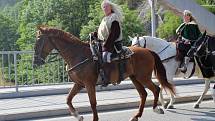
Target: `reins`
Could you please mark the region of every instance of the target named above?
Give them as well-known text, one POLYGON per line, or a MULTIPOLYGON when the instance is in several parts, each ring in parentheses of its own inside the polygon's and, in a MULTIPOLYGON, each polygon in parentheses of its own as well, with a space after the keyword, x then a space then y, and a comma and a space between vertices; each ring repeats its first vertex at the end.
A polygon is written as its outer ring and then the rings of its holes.
POLYGON ((92 57, 90 58, 88 58, 76 64, 67 70, 67 72, 73 71, 74 70, 78 67, 88 62, 94 58, 92 57))

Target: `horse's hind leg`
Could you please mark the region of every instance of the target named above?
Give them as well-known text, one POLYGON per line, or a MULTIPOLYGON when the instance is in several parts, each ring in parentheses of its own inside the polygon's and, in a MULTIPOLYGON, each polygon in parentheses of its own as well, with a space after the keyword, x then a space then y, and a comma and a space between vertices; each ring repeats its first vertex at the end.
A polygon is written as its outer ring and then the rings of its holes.
POLYGON ((164 114, 164 111, 160 108, 157 106, 158 101, 159 97, 160 90, 159 86, 155 85, 152 81, 151 78, 149 81, 145 82, 144 81, 144 85, 146 85, 148 89, 152 91, 154 96, 154 101, 153 108, 154 112, 161 114, 164 114))
POLYGON ((194 108, 199 108, 199 105, 202 101, 205 95, 208 91, 210 87, 210 80, 205 80, 205 88, 201 96, 199 97, 198 101, 194 104, 194 108))
POLYGON ((166 110, 168 103, 164 100, 163 95, 163 87, 161 85, 160 90, 160 97, 159 95, 160 99, 160 102, 164 109, 165 108, 166 110))
POLYGON ((73 114, 78 120, 79 121, 83 121, 83 117, 79 115, 79 114, 75 109, 72 104, 72 100, 74 96, 78 93, 79 93, 82 88, 82 86, 78 84, 74 84, 73 88, 71 89, 67 97, 67 105, 69 106, 69 110, 72 116, 73 114))
POLYGON ((138 121, 138 118, 141 117, 143 112, 146 99, 147 95, 147 93, 145 89, 141 84, 141 83, 138 82, 135 77, 131 76, 130 78, 135 86, 140 96, 141 100, 139 106, 139 110, 137 114, 131 119, 129 120, 132 121, 138 121))
POLYGON ((174 106, 173 105, 175 101, 175 97, 171 92, 170 94, 171 98, 170 96, 170 101, 167 107, 167 109, 174 109, 174 106))
POLYGON ((164 90, 162 86, 160 86, 160 93, 159 98, 160 96, 160 102, 163 107, 163 108, 168 109, 172 109, 175 107, 173 105, 175 101, 175 98, 173 94, 171 92, 170 94, 171 98, 170 96, 170 101, 165 101, 164 97, 163 96, 163 90, 164 90))

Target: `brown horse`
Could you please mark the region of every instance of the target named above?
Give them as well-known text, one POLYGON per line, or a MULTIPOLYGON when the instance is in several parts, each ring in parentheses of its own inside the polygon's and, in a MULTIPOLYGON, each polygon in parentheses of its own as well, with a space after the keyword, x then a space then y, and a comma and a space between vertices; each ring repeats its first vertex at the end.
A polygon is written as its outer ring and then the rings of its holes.
MULTIPOLYGON (((70 113, 74 115, 79 121, 83 121, 83 117, 79 115, 75 109, 72 104, 72 100, 75 95, 84 87, 86 88, 91 106, 93 114, 93 121, 98 121, 98 116, 96 107, 97 103, 96 98, 96 91, 95 89, 97 81, 98 75, 97 66, 97 62, 93 61, 92 56, 90 49, 89 44, 82 42, 76 37, 73 35, 57 29, 45 27, 37 27, 39 29, 35 46, 35 50, 34 65, 36 66, 41 65, 45 63, 45 59, 52 50, 56 49, 71 69, 68 73, 70 77, 74 82, 74 87, 70 91, 67 98, 67 105, 68 103, 70 113)), ((156 76, 159 81, 164 88, 169 89, 171 93, 175 94, 174 86, 167 82, 165 69, 160 59, 157 54, 147 49, 136 47, 129 47, 134 53, 128 60, 126 67, 126 74, 125 78, 129 77, 135 86, 139 94, 141 99, 138 113, 133 117, 132 117, 131 121, 138 121, 138 118, 142 116, 143 111, 147 95, 147 93, 144 86, 148 87, 154 94, 154 101, 153 110, 159 113, 163 113, 162 109, 158 108, 157 104, 160 90, 160 88, 152 82, 151 77, 152 79, 152 71, 155 70, 156 76)), ((114 68, 110 73, 110 81, 118 80, 119 76, 118 68, 114 68)), ((112 65, 117 64, 114 62, 112 62, 112 65)))

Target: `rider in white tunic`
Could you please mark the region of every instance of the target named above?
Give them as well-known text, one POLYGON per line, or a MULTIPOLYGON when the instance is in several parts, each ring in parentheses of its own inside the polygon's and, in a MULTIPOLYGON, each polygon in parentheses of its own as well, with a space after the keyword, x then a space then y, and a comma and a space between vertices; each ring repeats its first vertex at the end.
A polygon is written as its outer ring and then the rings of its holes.
MULTIPOLYGON (((111 61, 111 57, 112 53, 114 53, 118 54, 122 52, 122 28, 121 26, 123 18, 122 9, 117 5, 107 0, 104 0, 101 5, 102 10, 103 10, 105 15, 101 22, 99 27, 98 29, 97 36, 99 40, 103 41, 102 52, 102 58, 104 63, 110 63, 111 61)), ((109 75, 108 72, 104 73, 104 71, 101 67, 100 72, 100 74, 99 74, 103 83, 102 86, 107 86, 109 82, 108 75, 109 75)), ((119 82, 120 84, 120 81, 119 82)))
POLYGON ((121 25, 123 17, 122 15, 121 8, 117 5, 107 0, 106 0, 102 2, 101 6, 105 14, 105 16, 102 20, 98 29, 98 39, 104 41, 103 48, 103 58, 104 62, 108 62, 109 63, 111 62, 110 57, 112 53, 117 52, 115 53, 120 53, 122 48, 122 41, 121 43, 122 37, 122 29, 121 25))

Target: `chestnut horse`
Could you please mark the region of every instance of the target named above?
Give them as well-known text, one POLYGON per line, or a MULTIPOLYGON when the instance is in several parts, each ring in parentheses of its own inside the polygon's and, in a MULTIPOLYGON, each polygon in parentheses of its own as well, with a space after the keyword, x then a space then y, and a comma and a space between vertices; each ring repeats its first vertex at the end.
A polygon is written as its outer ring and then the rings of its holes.
MULTIPOLYGON (((96 107, 97 103, 96 98, 96 89, 95 89, 97 81, 98 75, 97 66, 97 62, 93 61, 91 52, 89 44, 82 42, 78 38, 73 35, 58 29, 51 28, 45 27, 38 27, 37 38, 35 45, 34 66, 38 66, 45 63, 45 59, 53 49, 56 49, 68 65, 70 69, 68 72, 69 76, 74 82, 74 87, 70 91, 67 98, 67 105, 68 103, 70 113, 76 117, 79 121, 83 121, 83 117, 77 112, 73 106, 72 101, 73 97, 83 88, 85 87, 87 91, 93 114, 93 121, 98 121, 98 116, 96 107)), ((158 55, 150 50, 138 47, 129 47, 134 53, 128 60, 126 67, 126 74, 125 78, 130 77, 130 78, 137 90, 141 98, 138 113, 131 118, 131 121, 138 121, 138 118, 142 116, 143 111, 147 95, 147 93, 144 87, 145 86, 153 92, 154 98, 153 110, 158 113, 163 113, 163 110, 158 107, 157 104, 159 96, 160 88, 152 82, 151 77, 152 79, 152 71, 155 70, 157 78, 163 87, 167 89, 172 93, 175 94, 174 86, 167 81, 165 69, 158 55)), ((110 73, 110 81, 118 80, 119 76, 118 68, 114 68, 110 73)), ((110 64, 116 64, 115 61, 110 64)))

